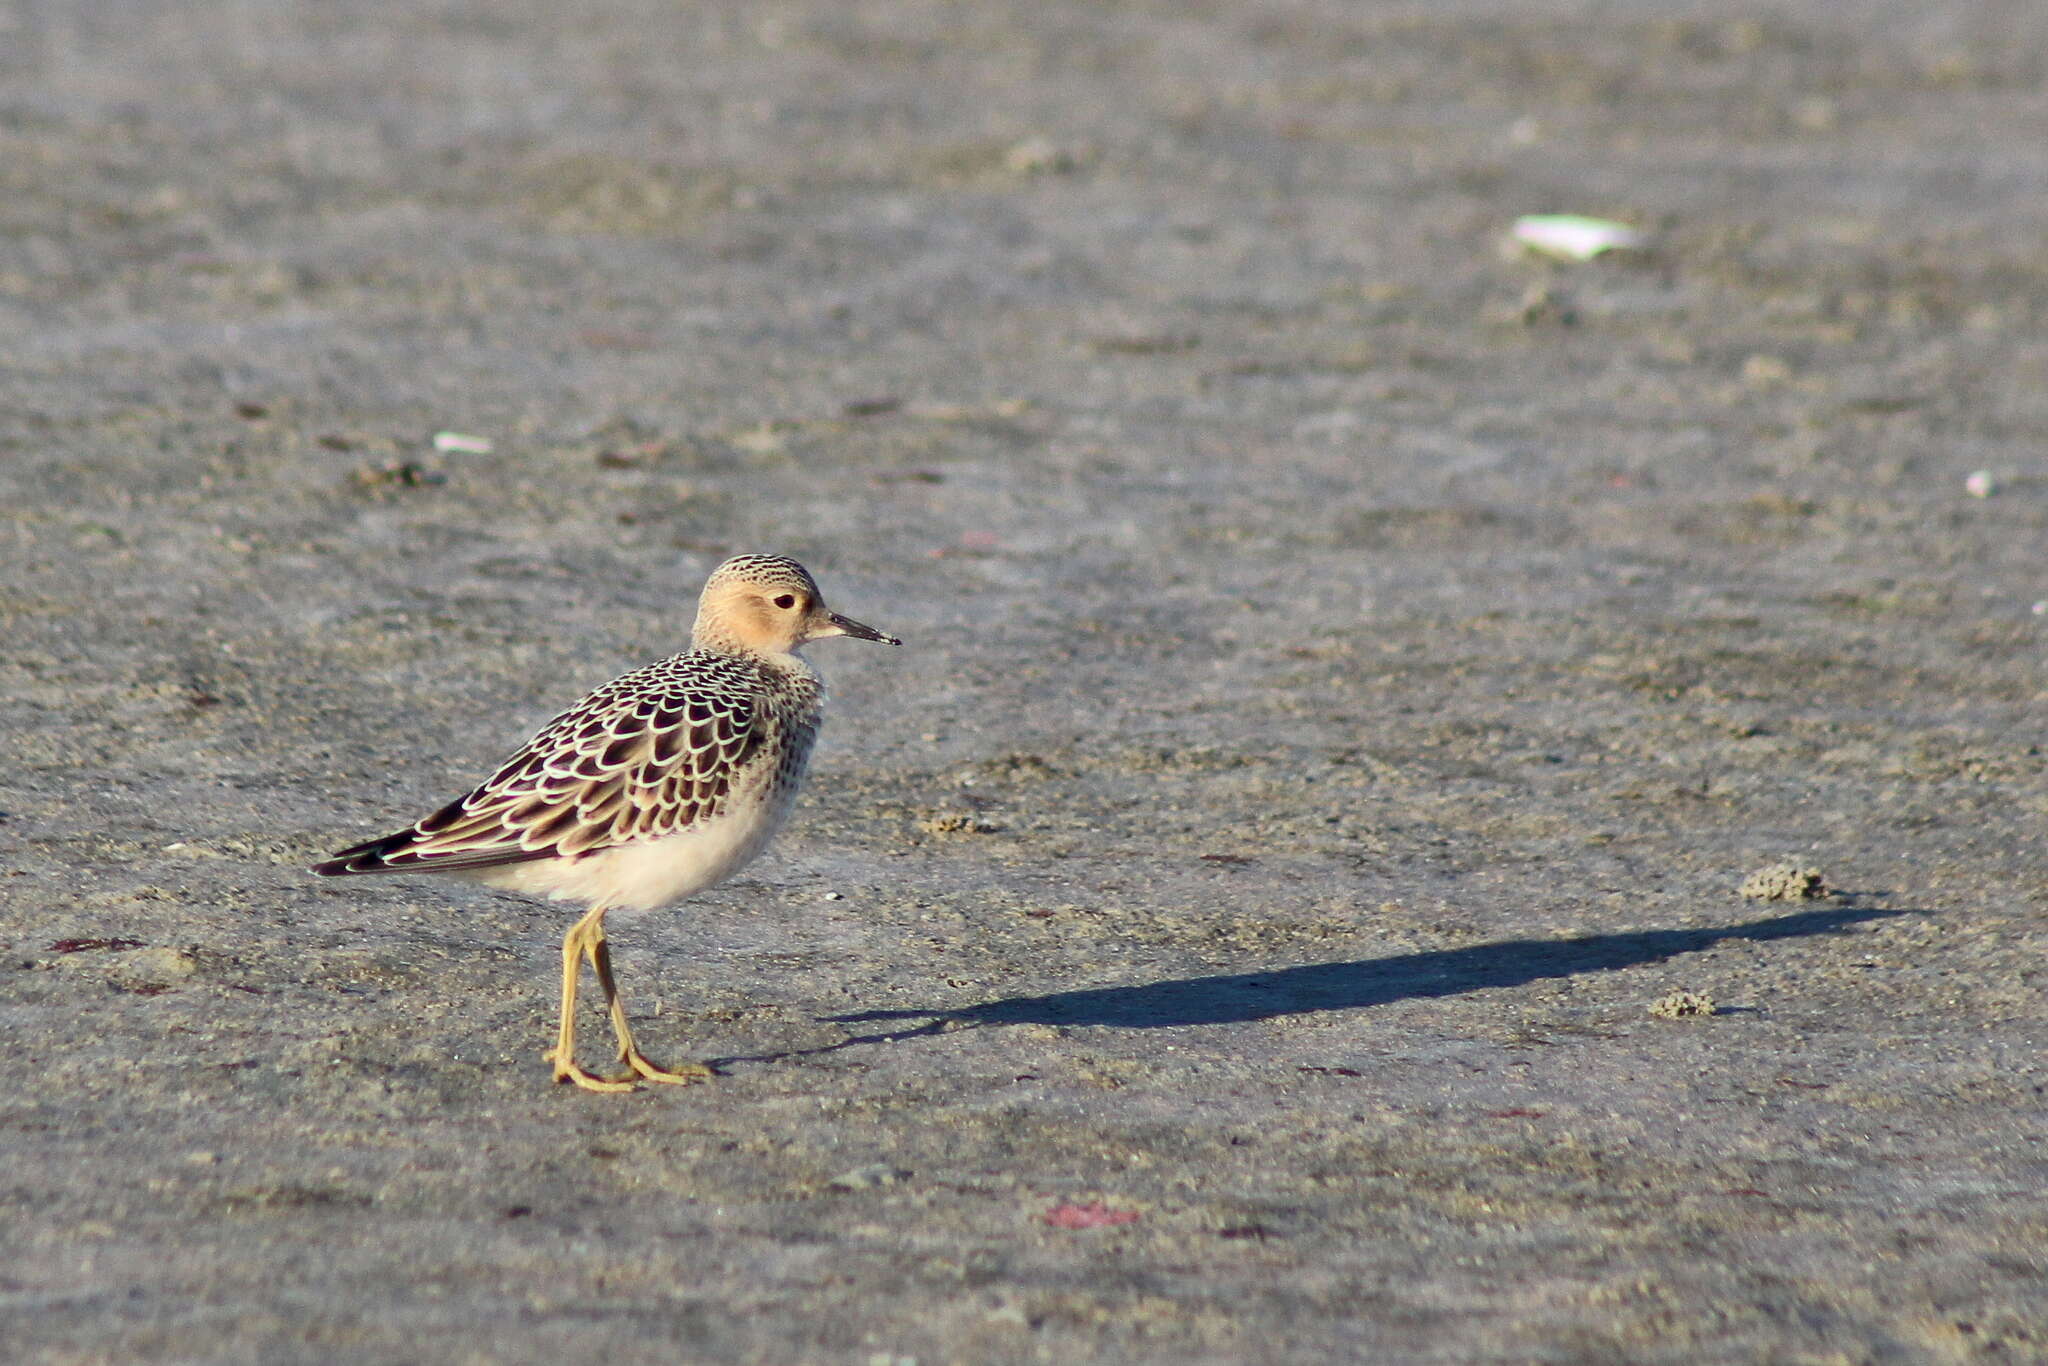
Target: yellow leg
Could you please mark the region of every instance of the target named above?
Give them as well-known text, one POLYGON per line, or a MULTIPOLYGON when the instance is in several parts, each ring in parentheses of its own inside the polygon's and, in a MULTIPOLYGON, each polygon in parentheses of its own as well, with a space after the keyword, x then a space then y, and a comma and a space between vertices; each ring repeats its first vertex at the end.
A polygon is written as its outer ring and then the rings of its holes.
POLYGON ((698 1063, 686 1063, 673 1070, 659 1068, 642 1054, 635 1043, 612 973, 608 944, 600 923, 585 946, 607 1000, 610 1019, 618 1042, 618 1057, 638 1075, 650 1081, 677 1085, 709 1080, 714 1074, 710 1068, 698 1063))
POLYGON ((638 1088, 631 1079, 613 1080, 600 1077, 577 1064, 574 1059, 574 1024, 577 989, 583 957, 595 954, 590 947, 592 939, 602 943, 602 920, 606 907, 593 908, 565 934, 562 947, 563 969, 561 1009, 556 1046, 542 1056, 553 1063, 556 1082, 570 1081, 586 1089, 603 1092, 631 1091, 638 1088))

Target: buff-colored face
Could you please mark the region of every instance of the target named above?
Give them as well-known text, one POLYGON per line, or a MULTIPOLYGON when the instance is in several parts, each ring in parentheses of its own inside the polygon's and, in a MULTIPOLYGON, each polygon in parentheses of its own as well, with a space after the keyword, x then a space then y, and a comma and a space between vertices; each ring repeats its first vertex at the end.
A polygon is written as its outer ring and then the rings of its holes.
POLYGON ((812 577, 800 564, 783 556, 747 555, 728 560, 713 573, 701 596, 695 634, 698 646, 735 647, 753 653, 787 654, 812 640, 841 635, 899 645, 899 639, 828 610, 812 577))

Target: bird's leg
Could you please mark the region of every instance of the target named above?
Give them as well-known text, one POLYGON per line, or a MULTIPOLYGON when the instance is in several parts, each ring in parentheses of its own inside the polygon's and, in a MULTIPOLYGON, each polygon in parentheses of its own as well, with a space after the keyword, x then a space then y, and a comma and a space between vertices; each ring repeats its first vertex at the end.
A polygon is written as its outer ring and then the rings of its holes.
POLYGON ((672 1084, 686 1084, 710 1079, 714 1074, 709 1067, 698 1063, 686 1063, 673 1070, 664 1069, 654 1064, 641 1053, 633 1038, 621 997, 616 988, 611 966, 608 944, 600 923, 585 946, 607 1000, 610 1018, 618 1043, 618 1057, 638 1075, 650 1081, 672 1084))
POLYGON ((612 1080, 600 1077, 577 1064, 574 1059, 574 1025, 577 987, 583 958, 593 951, 588 947, 593 936, 602 943, 602 919, 606 908, 593 908, 565 933, 562 950, 563 964, 562 999, 557 1044, 543 1056, 553 1063, 556 1082, 570 1081, 586 1089, 607 1092, 629 1091, 637 1088, 632 1080, 612 1080))

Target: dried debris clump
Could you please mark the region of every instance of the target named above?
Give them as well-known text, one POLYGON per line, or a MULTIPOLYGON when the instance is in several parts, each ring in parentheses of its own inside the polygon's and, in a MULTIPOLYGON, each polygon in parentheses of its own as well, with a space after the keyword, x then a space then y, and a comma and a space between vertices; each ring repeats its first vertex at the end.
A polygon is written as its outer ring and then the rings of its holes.
POLYGON ((1687 990, 1676 990, 1655 1001, 1650 1007, 1650 1014, 1656 1018, 1673 1019, 1715 1015, 1717 1008, 1714 999, 1706 993, 1687 990))
POLYGON ((917 827, 921 832, 932 835, 974 835, 996 833, 1001 828, 970 813, 948 811, 934 813, 917 821, 917 827))
POLYGON ((1797 901, 1823 899, 1830 893, 1821 870, 1786 861, 1762 868, 1750 874, 1739 887, 1739 894, 1744 898, 1763 901, 1797 901))

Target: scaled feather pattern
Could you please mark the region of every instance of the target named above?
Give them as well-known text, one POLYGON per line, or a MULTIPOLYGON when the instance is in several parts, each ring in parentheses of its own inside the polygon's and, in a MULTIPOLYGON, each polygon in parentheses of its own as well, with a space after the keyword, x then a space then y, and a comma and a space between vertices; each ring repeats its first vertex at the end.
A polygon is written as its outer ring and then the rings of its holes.
POLYGON ((814 678, 782 676, 769 682, 761 665, 750 659, 700 648, 636 669, 605 685, 551 721, 477 788, 401 832, 345 849, 313 871, 329 874, 480 869, 546 858, 568 858, 628 843, 663 838, 720 815, 753 761, 801 764, 815 721, 819 690, 814 678))

